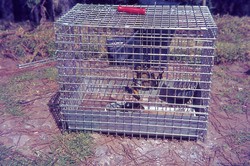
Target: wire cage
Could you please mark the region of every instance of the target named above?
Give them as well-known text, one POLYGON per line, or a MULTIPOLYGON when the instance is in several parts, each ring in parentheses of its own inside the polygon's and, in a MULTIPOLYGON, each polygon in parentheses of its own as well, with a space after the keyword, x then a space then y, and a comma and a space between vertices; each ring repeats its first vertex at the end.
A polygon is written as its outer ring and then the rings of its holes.
POLYGON ((204 139, 207 130, 208 112, 209 105, 212 68, 214 60, 214 53, 217 28, 207 7, 203 6, 125 6, 137 9, 146 9, 146 14, 133 14, 125 12, 118 12, 116 5, 100 5, 78 4, 67 13, 55 22, 55 29, 57 48, 57 65, 59 73, 60 97, 60 112, 65 130, 74 130, 93 131, 103 133, 128 136, 173 138, 193 140, 204 139))

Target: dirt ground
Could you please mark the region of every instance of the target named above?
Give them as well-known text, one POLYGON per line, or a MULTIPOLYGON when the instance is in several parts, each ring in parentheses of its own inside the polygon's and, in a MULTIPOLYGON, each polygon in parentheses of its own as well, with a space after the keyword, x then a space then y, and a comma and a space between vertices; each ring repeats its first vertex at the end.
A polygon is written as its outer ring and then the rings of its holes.
MULTIPOLYGON (((250 165, 250 110, 249 97, 250 89, 249 85, 250 79, 249 75, 250 63, 239 63, 231 65, 217 66, 214 67, 213 83, 211 98, 211 106, 209 114, 209 123, 207 137, 204 142, 182 141, 174 140, 125 138, 109 136, 97 134, 92 134, 95 144, 94 155, 78 164, 81 165, 171 165, 250 165)), ((4 111, 6 106, 3 100, 0 100, 0 144, 4 145, 8 147, 10 146, 19 151, 24 155, 31 156, 37 156, 41 153, 49 153, 55 137, 62 134, 49 108, 48 104, 52 97, 58 90, 58 86, 55 80, 46 78, 41 79, 34 79, 28 82, 17 97, 21 101, 22 115, 14 116, 4 111)), ((0 86, 6 86, 6 83, 10 83, 10 79, 21 74, 31 71, 38 72, 42 69, 52 67, 56 64, 52 63, 40 66, 22 69, 17 69, 17 62, 7 58, 0 58, 0 86)))

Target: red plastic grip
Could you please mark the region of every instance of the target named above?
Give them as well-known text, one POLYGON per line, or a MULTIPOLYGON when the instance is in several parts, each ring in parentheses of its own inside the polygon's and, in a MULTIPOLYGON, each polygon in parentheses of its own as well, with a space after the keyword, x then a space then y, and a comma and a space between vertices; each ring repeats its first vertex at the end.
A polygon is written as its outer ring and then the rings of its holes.
POLYGON ((120 12, 125 12, 131 14, 136 14, 145 15, 146 13, 146 9, 145 8, 131 7, 118 6, 117 11, 120 12))

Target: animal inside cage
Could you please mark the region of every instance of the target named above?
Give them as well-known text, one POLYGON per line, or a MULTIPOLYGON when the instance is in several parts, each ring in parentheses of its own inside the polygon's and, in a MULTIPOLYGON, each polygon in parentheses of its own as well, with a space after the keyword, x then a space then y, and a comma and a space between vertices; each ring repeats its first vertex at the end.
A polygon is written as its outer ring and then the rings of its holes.
POLYGON ((57 50, 57 65, 59 72, 61 121, 65 124, 65 129, 74 130, 94 131, 102 133, 128 136, 174 138, 187 139, 203 139, 207 130, 208 111, 212 69, 214 58, 214 46, 217 28, 207 6, 128 6, 138 10, 144 9, 146 12, 136 14, 116 11, 118 6, 78 4, 55 23, 57 50))

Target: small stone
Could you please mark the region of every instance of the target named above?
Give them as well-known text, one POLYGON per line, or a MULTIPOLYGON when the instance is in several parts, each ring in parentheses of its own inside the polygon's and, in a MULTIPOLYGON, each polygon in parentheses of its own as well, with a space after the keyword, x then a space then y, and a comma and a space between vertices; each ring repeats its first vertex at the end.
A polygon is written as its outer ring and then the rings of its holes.
POLYGON ((243 88, 239 87, 238 88, 239 91, 243 91, 243 88))

